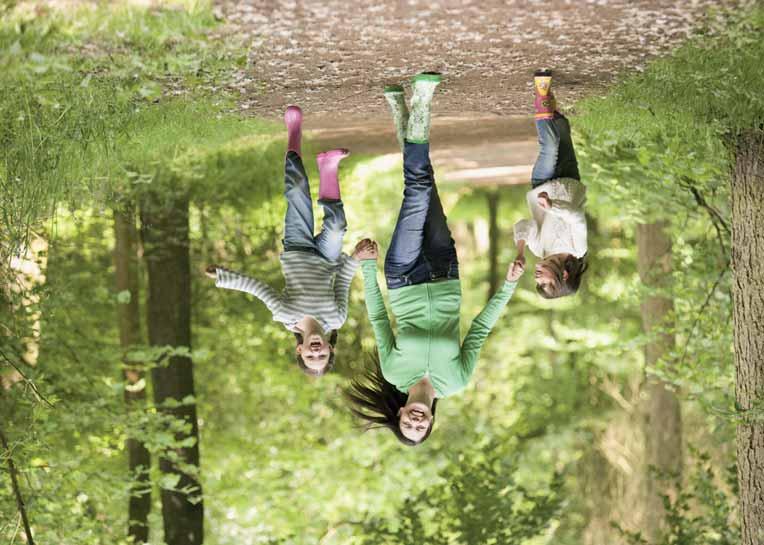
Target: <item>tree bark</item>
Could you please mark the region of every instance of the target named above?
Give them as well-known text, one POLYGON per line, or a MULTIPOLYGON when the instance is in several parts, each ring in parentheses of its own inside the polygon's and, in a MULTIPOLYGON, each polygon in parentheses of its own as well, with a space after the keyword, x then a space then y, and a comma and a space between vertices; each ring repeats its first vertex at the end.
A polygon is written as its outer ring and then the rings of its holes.
MULTIPOLYGON (((126 385, 124 399, 128 414, 143 410, 146 404, 145 372, 141 364, 128 361, 127 355, 130 349, 141 342, 139 299, 139 284, 137 264, 138 258, 137 249, 138 237, 133 209, 122 212, 114 211, 115 250, 114 254, 116 289, 118 293, 129 293, 128 301, 118 303, 118 319, 120 342, 123 354, 123 373, 126 385)), ((151 508, 150 453, 140 440, 128 436, 126 443, 129 471, 133 481, 128 509, 128 536, 132 538, 134 543, 147 543, 149 536, 148 516, 151 508)))
POLYGON ((736 404, 743 417, 737 428, 737 461, 743 545, 760 545, 764 543, 764 422, 747 411, 760 411, 764 390, 764 132, 754 132, 742 136, 737 143, 735 168, 732 179, 731 188, 733 227, 732 238, 734 343, 736 372, 736 404))
POLYGON ((4 433, 0 429, 0 444, 7 459, 6 461, 18 510, 22 520, 28 545, 35 545, 25 505, 18 482, 17 471, 13 460, 11 451, 9 447, 4 433))
POLYGON ((499 239, 498 214, 499 195, 498 190, 488 192, 487 197, 489 225, 489 262, 490 266, 489 273, 489 287, 487 299, 490 299, 496 292, 499 286, 499 277, 498 252, 500 243, 499 239))
MULTIPOLYGON (((661 496, 673 493, 673 486, 660 476, 680 477, 682 467, 682 439, 681 410, 679 400, 669 384, 647 371, 642 389, 642 408, 644 419, 645 457, 645 495, 643 532, 649 543, 655 543, 664 527, 665 511, 661 496)), ((664 221, 637 225, 638 269, 641 281, 650 288, 666 288, 670 283, 672 246, 670 237, 666 231, 668 223, 664 221)), ((655 364, 674 348, 675 341, 674 334, 655 331, 671 325, 668 321, 673 311, 673 299, 660 295, 648 295, 641 304, 643 329, 650 338, 645 348, 645 364, 647 368, 655 364)))
MULTIPOLYGON (((191 304, 189 240, 189 203, 186 195, 162 195, 162 200, 156 195, 145 197, 141 212, 141 230, 144 247, 144 258, 147 264, 149 289, 147 306, 149 341, 151 345, 172 350, 191 347, 191 304)), ((187 442, 167 455, 160 457, 159 465, 162 476, 175 476, 180 480, 172 489, 162 488, 161 494, 165 541, 169 545, 195 545, 203 542, 203 514, 202 491, 198 478, 199 464, 198 426, 195 401, 189 403, 185 398, 195 395, 191 357, 171 353, 160 358, 151 372, 155 403, 163 413, 185 422, 187 429, 175 432, 175 440, 187 442), (171 399, 181 403, 171 406, 166 405, 171 399)))

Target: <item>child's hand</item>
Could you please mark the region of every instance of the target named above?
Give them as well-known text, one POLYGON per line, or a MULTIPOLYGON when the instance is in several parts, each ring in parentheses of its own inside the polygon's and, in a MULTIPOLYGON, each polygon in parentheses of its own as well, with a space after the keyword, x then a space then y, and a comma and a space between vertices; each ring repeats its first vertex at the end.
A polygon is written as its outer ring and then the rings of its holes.
POLYGON ((540 206, 545 209, 547 209, 551 208, 552 204, 551 200, 547 192, 542 192, 538 194, 538 200, 539 206, 540 206))
POLYGON ((510 265, 507 272, 506 280, 510 282, 517 282, 524 272, 525 268, 525 260, 524 256, 518 256, 510 265))
POLYGON ((219 267, 216 265, 209 265, 205 270, 205 275, 210 278, 215 279, 216 279, 216 272, 219 267))
POLYGON ((364 239, 358 242, 352 255, 353 258, 357 260, 376 260, 378 257, 378 244, 370 239, 364 239))

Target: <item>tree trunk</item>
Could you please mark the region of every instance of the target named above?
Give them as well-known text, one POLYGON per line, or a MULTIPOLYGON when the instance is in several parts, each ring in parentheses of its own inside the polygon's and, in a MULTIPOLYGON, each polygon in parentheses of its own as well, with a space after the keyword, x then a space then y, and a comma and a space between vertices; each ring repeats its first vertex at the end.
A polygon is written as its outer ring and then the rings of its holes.
MULTIPOLYGON (((127 355, 130 349, 141 343, 141 337, 139 309, 139 285, 137 265, 137 232, 135 224, 135 215, 132 209, 124 212, 114 212, 115 247, 114 252, 117 294, 128 294, 128 298, 118 300, 118 319, 120 342, 123 354, 123 372, 126 385, 124 399, 130 419, 135 417, 129 414, 145 409, 146 401, 145 374, 142 364, 128 361, 127 355)), ((129 472, 133 480, 128 510, 128 536, 132 538, 134 543, 147 543, 149 535, 148 517, 151 508, 150 455, 144 444, 135 438, 129 437, 126 442, 129 472)))
MULTIPOLYGON (((175 351, 191 348, 191 306, 189 236, 189 205, 187 196, 163 195, 161 204, 156 194, 145 198, 141 212, 141 229, 144 248, 144 257, 147 264, 149 289, 147 307, 149 339, 151 345, 175 351)), ((159 459, 159 466, 165 483, 172 482, 174 477, 180 480, 171 488, 162 488, 161 494, 165 541, 168 545, 195 545, 203 542, 203 515, 202 492, 198 478, 199 460, 198 428, 194 390, 192 360, 186 355, 171 353, 159 358, 151 373, 155 402, 162 412, 186 423, 186 429, 174 431, 176 440, 185 443, 159 459), (168 401, 180 402, 167 406, 168 401)))
MULTIPOLYGON (((642 390, 642 407, 644 418, 646 485, 644 512, 644 534, 650 543, 655 543, 664 525, 665 512, 661 496, 672 493, 671 483, 660 476, 679 477, 682 467, 682 444, 681 411, 679 400, 670 385, 647 371, 642 390)), ((637 225, 638 267, 640 278, 648 288, 664 288, 670 285, 672 246, 670 236, 665 232, 669 224, 664 221, 637 225)), ((674 334, 654 331, 672 325, 667 322, 673 312, 673 300, 662 295, 648 295, 642 303, 641 310, 644 331, 650 338, 645 348, 645 364, 647 368, 655 364, 675 346, 674 334)))
POLYGON ((488 300, 496 293, 499 286, 498 252, 500 243, 499 237, 498 218, 499 193, 497 189, 487 194, 489 225, 489 262, 490 266, 489 273, 489 283, 488 300))
POLYGON ((746 412, 753 409, 759 411, 764 393, 764 133, 756 132, 741 137, 737 145, 735 170, 733 175, 731 189, 733 225, 732 240, 734 341, 736 373, 736 405, 744 417, 737 427, 737 461, 743 545, 761 545, 764 541, 764 423, 760 417, 748 416, 746 412))

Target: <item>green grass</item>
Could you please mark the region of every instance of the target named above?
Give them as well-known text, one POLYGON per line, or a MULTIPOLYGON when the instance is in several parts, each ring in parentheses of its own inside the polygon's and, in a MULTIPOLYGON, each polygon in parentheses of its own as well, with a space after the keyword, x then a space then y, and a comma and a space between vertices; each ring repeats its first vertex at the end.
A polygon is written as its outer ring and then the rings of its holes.
POLYGON ((761 129, 764 118, 764 97, 759 91, 764 85, 764 72, 760 68, 760 60, 764 55, 764 44, 760 38, 764 25, 764 8, 739 13, 725 12, 672 54, 650 64, 645 71, 619 83, 608 96, 587 99, 576 105, 581 114, 576 120, 577 142, 584 177, 599 186, 600 192, 612 201, 623 204, 620 214, 638 220, 647 220, 658 215, 673 215, 696 205, 690 188, 694 187, 722 210, 726 209, 727 177, 731 162, 730 143, 742 132, 761 129))
POLYGON ((241 198, 232 191, 217 192, 203 182, 213 177, 234 178, 245 172, 267 174, 276 151, 272 143, 273 125, 254 119, 243 119, 236 113, 233 99, 224 91, 226 79, 232 68, 246 63, 246 49, 238 43, 211 42, 206 34, 217 25, 208 2, 173 2, 158 8, 96 4, 58 12, 41 6, 30 12, 19 7, 6 11, 0 23, 0 90, 5 98, 0 106, 0 145, 4 150, 0 165, 0 256, 4 261, 26 243, 30 229, 40 229, 62 203, 73 209, 82 206, 109 207, 127 192, 168 181, 192 181, 195 194, 207 196, 241 198), (220 160, 227 153, 230 160, 220 160))

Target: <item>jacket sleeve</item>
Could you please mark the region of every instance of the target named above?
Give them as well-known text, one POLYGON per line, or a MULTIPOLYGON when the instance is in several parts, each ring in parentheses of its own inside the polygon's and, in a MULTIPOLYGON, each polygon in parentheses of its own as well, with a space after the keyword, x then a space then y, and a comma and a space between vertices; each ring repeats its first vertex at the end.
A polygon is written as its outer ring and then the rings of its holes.
POLYGON ((484 308, 473 321, 461 347, 462 378, 464 386, 468 383, 473 373, 482 347, 490 332, 500 316, 502 311, 512 296, 518 283, 505 281, 501 289, 492 297, 484 308))
POLYGON ((251 294, 260 299, 273 314, 277 313, 283 305, 282 297, 278 293, 265 283, 255 279, 228 269, 218 267, 216 271, 216 287, 233 290, 240 291, 251 294))
POLYGON ((395 339, 385 305, 384 300, 377 281, 377 272, 376 261, 372 260, 365 260, 361 262, 364 281, 365 300, 368 316, 374 332, 381 360, 384 368, 384 362, 392 351, 395 345, 395 339))
POLYGON ((334 290, 334 295, 336 304, 343 323, 346 320, 348 311, 348 300, 350 287, 356 271, 359 265, 359 261, 347 255, 343 255, 343 261, 335 277, 334 290))

